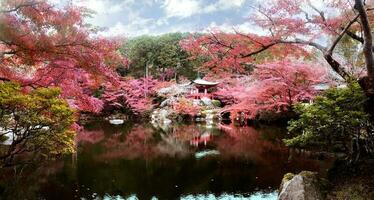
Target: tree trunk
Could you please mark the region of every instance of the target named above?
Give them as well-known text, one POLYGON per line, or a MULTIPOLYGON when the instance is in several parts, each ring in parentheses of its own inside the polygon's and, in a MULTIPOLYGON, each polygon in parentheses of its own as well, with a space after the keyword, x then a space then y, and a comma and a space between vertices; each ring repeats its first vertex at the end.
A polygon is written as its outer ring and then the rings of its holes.
POLYGON ((373 42, 373 40, 371 32, 371 28, 369 23, 367 14, 362 0, 355 0, 355 8, 358 12, 360 15, 361 24, 364 35, 364 47, 363 51, 365 59, 365 61, 368 73, 368 77, 374 77, 374 57, 372 48, 373 42))
POLYGON ((369 113, 373 116, 374 112, 374 58, 372 46, 373 46, 373 41, 370 24, 369 23, 367 14, 362 0, 355 0, 355 4, 354 8, 357 10, 360 15, 360 19, 362 28, 364 35, 364 47, 363 52, 364 54, 367 71, 367 76, 360 79, 359 82, 365 93, 369 99, 367 107, 369 113))
POLYGON ((374 77, 366 76, 359 80, 359 83, 361 87, 364 91, 368 99, 366 107, 366 111, 367 110, 369 114, 370 113, 373 120, 374 120, 374 77))

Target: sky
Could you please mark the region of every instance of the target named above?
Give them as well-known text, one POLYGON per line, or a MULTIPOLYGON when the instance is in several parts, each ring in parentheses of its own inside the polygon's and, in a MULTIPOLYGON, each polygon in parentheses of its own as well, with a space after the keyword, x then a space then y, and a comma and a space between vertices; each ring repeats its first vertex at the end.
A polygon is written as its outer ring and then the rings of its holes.
MULTIPOLYGON (((205 32, 216 27, 228 31, 238 30, 243 32, 247 32, 252 28, 248 18, 252 5, 257 0, 72 0, 74 4, 87 7, 97 13, 91 18, 86 21, 96 26, 104 27, 105 29, 99 32, 100 35, 107 36, 117 36, 132 37, 146 34, 151 35, 157 35, 170 32, 205 32)), ((61 3, 61 1, 55 0, 50 0, 55 3, 61 3)))

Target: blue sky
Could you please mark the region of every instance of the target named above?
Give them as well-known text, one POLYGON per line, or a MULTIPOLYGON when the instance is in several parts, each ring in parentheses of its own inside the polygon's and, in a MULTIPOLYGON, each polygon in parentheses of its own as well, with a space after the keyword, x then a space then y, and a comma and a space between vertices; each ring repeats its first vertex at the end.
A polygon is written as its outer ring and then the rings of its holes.
MULTIPOLYGON (((250 6, 254 4, 255 0, 73 0, 73 3, 79 5, 87 7, 96 12, 95 16, 87 21, 97 26, 106 27, 106 29, 98 33, 105 36, 120 36, 131 37, 145 34, 156 35, 171 32, 203 32, 215 27, 228 31, 235 29, 247 32, 252 28, 247 18, 251 10, 250 6)), ((50 0, 53 2, 60 2, 57 0, 50 0)))

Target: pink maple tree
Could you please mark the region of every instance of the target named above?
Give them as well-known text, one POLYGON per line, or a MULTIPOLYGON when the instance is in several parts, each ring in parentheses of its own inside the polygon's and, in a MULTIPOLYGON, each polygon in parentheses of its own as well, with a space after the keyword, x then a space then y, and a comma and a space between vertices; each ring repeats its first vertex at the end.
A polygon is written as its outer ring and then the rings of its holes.
POLYGON ((6 0, 1 2, 0 19, 0 56, 1 60, 0 67, 0 80, 7 81, 15 81, 20 83, 25 87, 42 87, 57 86, 62 88, 62 97, 68 100, 70 104, 80 110, 93 112, 97 112, 101 110, 102 104, 97 98, 92 97, 92 91, 96 89, 101 82, 108 81, 116 82, 117 78, 113 71, 114 68, 120 65, 127 65, 127 61, 116 51, 120 44, 118 40, 111 40, 93 36, 94 31, 87 26, 83 21, 86 9, 69 4, 64 8, 59 8, 54 6, 45 0, 6 0))
POLYGON ((221 79, 221 81, 217 88, 219 89, 212 94, 214 94, 214 98, 219 100, 224 106, 236 104, 240 102, 247 97, 249 91, 251 87, 250 86, 254 84, 254 81, 253 77, 249 76, 232 76, 221 79))
POLYGON ((129 77, 131 78, 125 78, 118 83, 120 84, 113 84, 109 82, 105 85, 105 91, 101 98, 106 105, 115 108, 125 108, 129 109, 136 114, 140 114, 148 111, 153 108, 152 98, 154 97, 155 93, 155 87, 159 81, 156 79, 148 78, 144 78, 136 79, 129 77))
POLYGON ((197 37, 192 36, 185 40, 181 41, 180 44, 184 50, 188 51, 190 55, 189 59, 193 60, 202 58, 205 62, 197 69, 201 72, 207 73, 207 76, 223 78, 229 77, 233 74, 248 74, 252 69, 255 64, 267 59, 267 61, 285 57, 292 53, 293 57, 305 56, 308 53, 303 49, 296 45, 288 45, 292 48, 287 48, 283 45, 269 47, 265 53, 260 47, 270 42, 270 37, 258 36, 254 34, 230 33, 226 33, 215 30, 207 34, 197 37))
POLYGON ((173 104, 173 108, 176 113, 180 115, 186 115, 193 116, 197 115, 200 111, 201 110, 200 106, 196 105, 194 105, 192 101, 190 99, 182 98, 178 100, 178 101, 173 104))
MULTIPOLYGON (((181 42, 182 47, 190 53, 190 59, 204 58, 205 60, 200 70, 209 76, 220 75, 224 77, 241 74, 247 75, 253 73, 251 76, 256 84, 242 84, 238 82, 231 88, 223 87, 215 94, 229 105, 222 111, 229 111, 233 113, 240 113, 246 118, 254 118, 262 111, 272 111, 276 112, 289 111, 294 103, 311 99, 315 93, 312 86, 317 83, 326 82, 324 78, 327 73, 319 68, 321 62, 317 62, 321 57, 328 64, 335 73, 346 80, 350 80, 353 76, 346 68, 351 67, 342 62, 343 56, 337 56, 336 48, 344 35, 360 43, 364 43, 365 38, 357 34, 358 27, 366 27, 358 23, 358 19, 365 20, 365 11, 359 12, 352 12, 356 9, 362 7, 362 1, 356 0, 354 9, 350 1, 331 1, 323 2, 323 6, 316 6, 314 2, 307 0, 275 0, 261 5, 255 6, 249 19, 252 25, 262 28, 261 34, 252 32, 241 32, 233 28, 234 33, 226 33, 217 29, 201 36, 192 37, 181 42), (307 64, 303 62, 314 63, 316 64, 307 64), (315 55, 323 55, 319 57, 315 55)), ((369 73, 371 68, 367 66, 369 73)))
POLYGON ((315 85, 321 83, 327 83, 326 72, 321 68, 316 67, 303 63, 298 63, 287 61, 280 61, 263 64, 257 67, 252 76, 255 81, 254 84, 247 86, 249 88, 241 87, 242 92, 234 90, 233 94, 239 102, 224 108, 222 112, 230 112, 232 117, 237 117, 238 112, 246 118, 253 118, 257 117, 259 113, 264 111, 279 112, 286 112, 292 110, 292 106, 297 103, 311 100, 316 94, 315 85))
MULTIPOLYGON (((358 43, 364 44, 365 38, 358 33, 361 28, 365 28, 369 26, 365 10, 367 6, 360 10, 362 12, 355 12, 355 8, 360 8, 364 6, 361 0, 356 0, 353 2, 347 0, 331 1, 325 1, 319 5, 312 1, 308 0, 276 0, 262 3, 257 6, 253 6, 252 13, 249 17, 249 22, 254 27, 258 27, 262 29, 261 33, 251 32, 240 32, 233 27, 234 33, 225 33, 217 29, 213 29, 209 34, 205 34, 201 36, 193 37, 181 42, 182 47, 186 50, 190 52, 190 59, 195 59, 199 57, 205 58, 206 62, 201 66, 201 70, 215 74, 228 73, 243 73, 245 67, 249 64, 255 65, 276 60, 281 60, 287 57, 314 57, 316 51, 321 53, 325 62, 330 65, 331 69, 343 78, 347 80, 352 78, 352 74, 346 69, 353 66, 346 65, 342 60, 344 55, 337 56, 336 48, 345 35, 358 43), (358 23, 360 19, 366 21, 365 25, 358 23)), ((374 67, 369 65, 367 72, 370 72, 374 67)), ((368 45, 372 46, 370 40, 368 45)))

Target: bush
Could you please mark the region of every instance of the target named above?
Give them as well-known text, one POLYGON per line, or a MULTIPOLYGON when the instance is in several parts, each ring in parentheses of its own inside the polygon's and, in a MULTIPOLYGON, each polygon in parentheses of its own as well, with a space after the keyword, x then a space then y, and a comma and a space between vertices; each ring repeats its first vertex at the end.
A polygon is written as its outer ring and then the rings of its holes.
POLYGON ((20 164, 27 162, 49 158, 74 151, 74 132, 70 129, 74 121, 74 113, 65 101, 59 98, 60 90, 56 88, 41 88, 33 90, 28 93, 24 92, 20 86, 13 83, 0 83, 0 138, 8 137, 8 144, 1 145, 0 152, 0 166, 6 166, 20 164))
POLYGON ((212 100, 212 104, 216 107, 221 107, 221 102, 218 100, 212 100))
POLYGON ((362 146, 370 152, 372 148, 370 144, 373 142, 372 137, 372 131, 369 119, 369 115, 364 111, 364 107, 367 100, 363 92, 357 83, 352 83, 346 88, 333 88, 328 90, 322 95, 316 97, 314 103, 310 104, 297 104, 295 107, 295 111, 300 115, 299 119, 289 121, 288 131, 296 137, 285 140, 286 145, 299 147, 314 146, 322 147, 327 150, 332 151, 332 148, 337 145, 341 145, 343 150, 348 156, 352 156, 363 149, 362 146))

